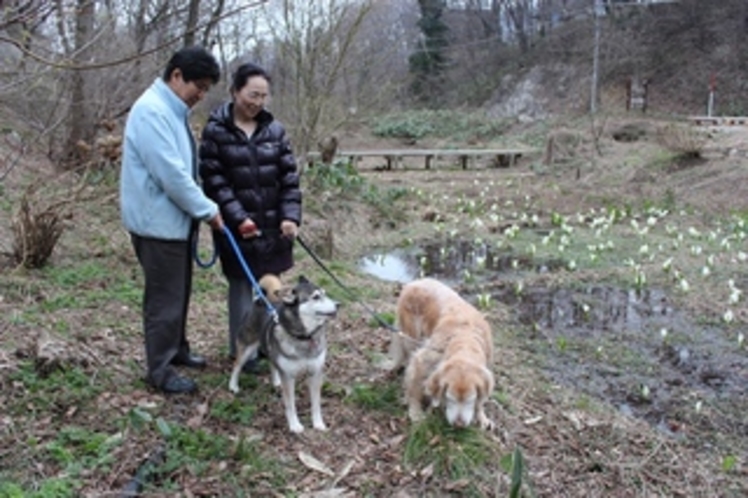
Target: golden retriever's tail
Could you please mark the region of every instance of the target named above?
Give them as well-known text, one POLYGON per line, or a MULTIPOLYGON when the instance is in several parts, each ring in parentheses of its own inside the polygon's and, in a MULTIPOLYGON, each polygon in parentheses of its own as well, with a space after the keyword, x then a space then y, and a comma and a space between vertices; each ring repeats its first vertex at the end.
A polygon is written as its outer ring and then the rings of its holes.
POLYGON ((281 300, 281 296, 282 284, 278 276, 271 274, 266 274, 258 282, 260 286, 263 290, 266 296, 271 302, 276 303, 281 300))

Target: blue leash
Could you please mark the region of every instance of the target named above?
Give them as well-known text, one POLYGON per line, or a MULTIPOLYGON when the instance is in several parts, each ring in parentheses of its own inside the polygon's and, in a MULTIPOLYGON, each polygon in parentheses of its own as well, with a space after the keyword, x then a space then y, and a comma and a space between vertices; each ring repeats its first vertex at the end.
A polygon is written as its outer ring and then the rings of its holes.
POLYGON ((248 278, 256 293, 264 303, 269 314, 277 324, 278 319, 278 314, 275 308, 265 295, 262 289, 249 268, 233 235, 227 226, 224 225, 223 230, 224 234, 227 238, 245 274, 248 278))
MULTIPOLYGON (((278 321, 278 315, 277 311, 273 305, 267 298, 261 287, 252 273, 244 258, 240 249, 233 235, 228 227, 224 225, 223 232, 230 244, 239 263, 252 286, 255 293, 263 302, 268 313, 276 324, 278 321)), ((217 257, 217 245, 214 238, 213 244, 214 248, 212 256, 208 262, 202 261, 199 257, 197 249, 197 242, 198 238, 196 234, 194 245, 194 258, 199 267, 208 268, 215 264, 217 257)))

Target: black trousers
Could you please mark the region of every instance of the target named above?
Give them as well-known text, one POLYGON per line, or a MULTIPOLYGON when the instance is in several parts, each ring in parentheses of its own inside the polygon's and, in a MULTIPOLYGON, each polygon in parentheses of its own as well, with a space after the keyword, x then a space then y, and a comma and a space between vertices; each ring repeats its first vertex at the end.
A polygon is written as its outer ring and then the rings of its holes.
POLYGON ((237 353, 236 349, 239 332, 246 322, 253 305, 253 291, 252 286, 247 277, 238 278, 236 277, 227 277, 228 283, 228 304, 229 326, 229 356, 233 358, 237 353))
POLYGON ((171 241, 142 237, 131 233, 131 241, 144 275, 145 283, 142 310, 147 372, 146 381, 157 387, 161 387, 176 372, 171 365, 174 358, 187 356, 190 351, 189 344, 186 338, 186 321, 191 291, 192 276, 191 241, 171 241))

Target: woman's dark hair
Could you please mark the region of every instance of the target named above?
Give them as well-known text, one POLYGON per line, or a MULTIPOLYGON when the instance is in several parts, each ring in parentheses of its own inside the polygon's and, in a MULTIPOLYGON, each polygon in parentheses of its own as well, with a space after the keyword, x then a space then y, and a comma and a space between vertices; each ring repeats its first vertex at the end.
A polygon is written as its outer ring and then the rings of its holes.
POLYGON ((233 75, 230 90, 234 92, 238 91, 245 86, 249 78, 257 76, 263 77, 270 84, 271 79, 268 73, 261 67, 252 63, 244 63, 237 68, 233 75))
POLYGON ((164 81, 170 81, 172 73, 176 69, 180 69, 183 78, 185 82, 189 82, 209 78, 214 84, 218 82, 220 78, 220 67, 215 57, 206 49, 200 46, 184 47, 176 52, 171 58, 167 64, 163 76, 164 81))

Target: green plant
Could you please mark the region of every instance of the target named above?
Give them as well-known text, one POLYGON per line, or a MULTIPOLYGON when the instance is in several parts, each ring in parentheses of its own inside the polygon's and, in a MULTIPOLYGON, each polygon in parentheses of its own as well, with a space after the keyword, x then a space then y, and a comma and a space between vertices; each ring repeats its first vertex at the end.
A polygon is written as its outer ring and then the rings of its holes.
POLYGON ((9 375, 10 380, 20 382, 24 387, 26 394, 19 402, 7 407, 7 411, 29 412, 46 412, 50 410, 61 412, 72 406, 80 406, 94 402, 96 398, 104 388, 103 382, 106 378, 103 372, 94 377, 80 367, 62 367, 45 374, 38 372, 33 362, 28 361, 20 363, 18 370, 9 375))
POLYGON ((246 426, 252 423, 256 410, 254 404, 245 401, 235 397, 227 400, 217 400, 211 407, 211 416, 221 420, 246 426))
POLYGON ((76 481, 68 477, 58 478, 48 479, 37 483, 33 488, 29 487, 25 488, 18 484, 11 482, 0 482, 0 498, 64 498, 77 496, 76 489, 78 485, 76 481))
POLYGON ((380 320, 389 325, 394 325, 396 321, 396 317, 395 313, 391 312, 380 312, 376 314, 379 319, 374 317, 370 317, 367 323, 370 327, 376 328, 381 326, 380 320))
POLYGON ((441 414, 431 414, 419 423, 411 425, 405 445, 404 460, 407 465, 421 467, 432 465, 435 475, 452 480, 467 479, 471 482, 469 490, 464 490, 470 495, 479 495, 476 484, 482 480, 491 478, 482 472, 490 468, 489 462, 497 458, 495 445, 476 427, 460 428, 450 427, 441 414))
POLYGON ((121 435, 117 434, 113 435, 91 431, 85 428, 73 426, 68 426, 60 429, 55 439, 45 445, 45 450, 50 458, 63 468, 66 469, 66 473, 71 476, 78 476, 83 470, 100 469, 106 471, 115 460, 111 453, 113 448, 121 442, 121 435))
POLYGON ((422 111, 401 114, 384 116, 375 123, 372 130, 375 135, 382 137, 412 139, 419 139, 434 133, 434 129, 429 118, 433 111, 422 111))
POLYGON ((406 196, 409 191, 405 188, 399 188, 381 189, 368 181, 362 176, 351 162, 338 161, 330 165, 318 165, 307 172, 304 177, 310 190, 318 192, 326 197, 333 198, 339 201, 362 201, 376 210, 380 217, 392 224, 405 219, 404 210, 398 209, 395 202, 406 196))
POLYGON ((421 15, 417 25, 420 30, 424 42, 418 44, 417 48, 409 57, 409 68, 413 79, 411 83, 411 91, 415 98, 422 102, 427 102, 434 99, 443 89, 445 85, 443 75, 447 68, 448 56, 447 52, 449 27, 444 21, 443 16, 445 5, 440 0, 421 0, 419 3, 421 15))
MULTIPOLYGON (((526 471, 524 457, 520 448, 516 447, 512 453, 501 458, 500 463, 501 467, 510 475, 510 489, 509 498, 520 498, 524 496, 522 492, 526 471)), ((529 494, 532 498, 536 496, 533 488, 528 485, 529 494)))
POLYGON ((41 272, 50 285, 50 289, 45 292, 49 296, 38 304, 41 309, 48 312, 52 312, 62 309, 96 308, 112 301, 118 301, 133 306, 139 305, 142 295, 142 291, 134 280, 124 275, 114 273, 106 263, 107 259, 91 259, 72 266, 61 267, 47 266, 41 272))
POLYGON ((303 177, 310 189, 317 191, 324 192, 333 190, 351 200, 358 198, 366 181, 351 162, 347 161, 337 161, 330 165, 318 165, 306 171, 303 177))
POLYGON ((375 135, 388 138, 397 138, 415 140, 428 137, 447 139, 456 143, 462 143, 472 140, 493 139, 502 135, 509 125, 508 121, 489 118, 482 112, 469 113, 462 111, 444 110, 421 110, 390 114, 380 117, 373 123, 372 131, 375 135))
POLYGON ((167 441, 166 457, 164 463, 153 471, 162 477, 162 487, 168 488, 171 484, 166 477, 185 468, 193 475, 204 475, 214 467, 216 462, 223 461, 229 459, 239 464, 244 469, 254 474, 262 475, 280 484, 283 482, 282 467, 273 459, 262 454, 257 445, 257 441, 248 439, 242 435, 236 442, 227 437, 201 429, 192 429, 169 423, 163 419, 156 419, 159 431, 167 441))
POLYGON ((561 336, 559 336, 556 340, 556 344, 559 351, 564 353, 567 349, 568 345, 568 341, 565 337, 561 336))
POLYGON ((663 209, 671 211, 675 210, 677 206, 675 192, 670 188, 668 188, 663 195, 663 198, 661 204, 663 209))
POLYGON ((393 414, 397 413, 401 411, 400 403, 399 401, 401 389, 398 382, 391 382, 380 386, 360 384, 354 385, 352 390, 346 400, 368 410, 375 410, 393 414))
POLYGON ((726 455, 722 460, 722 464, 721 466, 723 471, 727 473, 732 471, 734 469, 737 462, 737 458, 733 455, 726 455))

